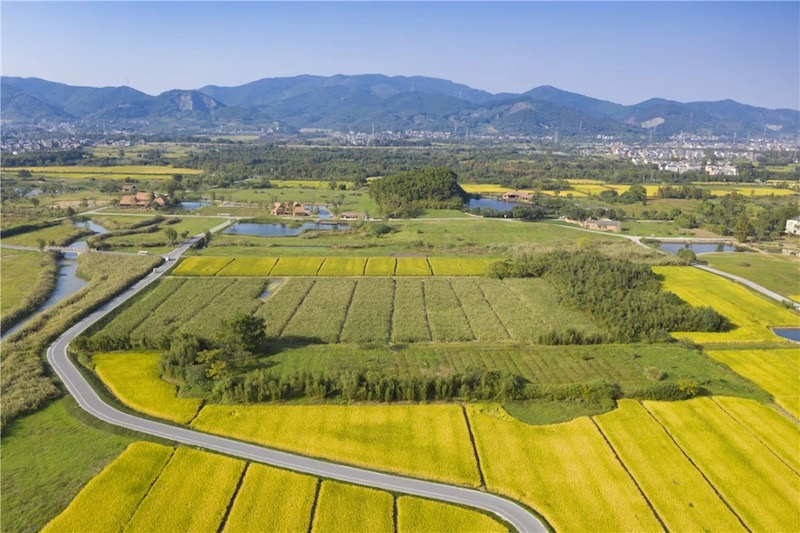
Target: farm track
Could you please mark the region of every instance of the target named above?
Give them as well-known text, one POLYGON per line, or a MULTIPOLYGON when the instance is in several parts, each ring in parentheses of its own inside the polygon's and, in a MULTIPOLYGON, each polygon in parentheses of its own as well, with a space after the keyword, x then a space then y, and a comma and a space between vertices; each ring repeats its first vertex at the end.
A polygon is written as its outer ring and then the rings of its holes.
MULTIPOLYGON (((500 517, 521 532, 546 532, 546 526, 532 513, 520 505, 504 498, 481 491, 343 465, 283 452, 230 439, 146 419, 122 412, 104 402, 87 381, 69 357, 67 351, 69 343, 84 331, 162 276, 173 263, 169 261, 66 331, 47 350, 47 360, 68 391, 83 409, 97 418, 113 425, 156 436, 169 440, 244 459, 331 479, 468 506, 483 510, 500 517)), ((176 259, 199 239, 198 235, 169 254, 169 259, 176 259)), ((221 229, 231 222, 227 221, 213 230, 221 229)))

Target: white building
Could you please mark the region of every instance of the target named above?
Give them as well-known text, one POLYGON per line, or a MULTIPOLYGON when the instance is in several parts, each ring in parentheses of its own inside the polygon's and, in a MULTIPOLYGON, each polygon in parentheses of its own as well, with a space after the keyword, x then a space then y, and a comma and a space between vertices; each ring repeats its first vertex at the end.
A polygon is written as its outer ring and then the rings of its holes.
POLYGON ((787 220, 785 228, 785 233, 795 235, 800 235, 800 217, 795 217, 787 220))

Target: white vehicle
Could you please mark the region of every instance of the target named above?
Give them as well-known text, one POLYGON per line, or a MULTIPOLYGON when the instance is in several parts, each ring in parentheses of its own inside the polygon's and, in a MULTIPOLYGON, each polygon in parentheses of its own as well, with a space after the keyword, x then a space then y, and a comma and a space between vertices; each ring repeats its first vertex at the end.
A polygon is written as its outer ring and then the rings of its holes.
POLYGON ((141 250, 137 252, 137 255, 148 255, 149 252, 145 250, 141 250))

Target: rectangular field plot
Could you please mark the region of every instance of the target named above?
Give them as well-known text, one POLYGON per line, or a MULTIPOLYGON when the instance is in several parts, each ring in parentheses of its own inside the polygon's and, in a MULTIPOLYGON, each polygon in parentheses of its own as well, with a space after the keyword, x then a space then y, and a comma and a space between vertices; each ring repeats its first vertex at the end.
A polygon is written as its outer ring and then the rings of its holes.
POLYGON ((242 461, 189 448, 179 447, 139 506, 125 530, 134 532, 173 531, 217 531, 225 514, 228 505, 233 495, 245 465, 242 461))
POLYGON ((104 336, 112 338, 119 338, 128 336, 136 327, 153 314, 156 309, 184 284, 185 279, 166 278, 157 282, 156 286, 118 314, 99 332, 93 336, 94 340, 104 336))
POLYGON ((397 259, 395 275, 400 276, 428 276, 432 275, 429 264, 426 258, 420 257, 401 257, 397 259))
POLYGON ((410 496, 400 496, 397 500, 397 533, 417 533, 441 531, 446 532, 471 532, 494 533, 507 533, 509 529, 501 523, 486 514, 454 505, 410 496))
POLYGON ((276 448, 371 468, 471 486, 478 486, 480 482, 467 428, 460 405, 319 405, 294 405, 206 406, 192 423, 194 428, 276 448))
POLYGON ((394 276, 396 264, 396 259, 391 257, 370 257, 367 262, 365 270, 365 276, 394 276))
POLYGON ((295 313, 289 321, 282 333, 282 338, 310 340, 315 342, 332 343, 338 342, 339 337, 356 284, 353 280, 340 280, 318 279, 295 313))
POLYGON ((93 358, 97 374, 116 397, 125 404, 134 409, 150 415, 180 423, 187 423, 196 415, 201 403, 200 398, 176 398, 176 386, 160 379, 158 364, 160 353, 116 352, 106 354, 96 354, 93 358))
POLYGON ((227 265, 234 260, 229 257, 188 257, 182 261, 175 269, 172 274, 176 276, 213 276, 227 265))
POLYGON ((776 403, 788 411, 796 418, 800 418, 800 365, 800 350, 795 348, 768 350, 710 350, 706 353, 711 357, 727 365, 734 371, 752 381, 771 394, 775 399, 776 403))
POLYGON ((397 342, 424 342, 432 340, 424 303, 423 281, 414 279, 397 279, 395 290, 394 310, 392 320, 392 341, 397 342))
POLYGON ((735 515, 730 511, 708 483, 674 443, 663 429, 638 402, 631 400, 620 400, 615 411, 595 417, 596 422, 669 529, 673 531, 744 531, 735 515))
POLYGON ((428 259, 434 276, 483 276, 486 272, 486 267, 497 260, 493 259, 477 258, 454 258, 430 257, 428 259))
POLYGON ((229 320, 239 314, 252 314, 261 303, 258 298, 263 292, 267 281, 263 279, 237 279, 223 291, 208 305, 199 311, 178 329, 178 333, 188 333, 196 335, 201 338, 211 339, 220 328, 225 320, 229 320))
POLYGON ((359 257, 327 257, 318 271, 318 276, 363 276, 367 261, 367 258, 359 257))
POLYGON ((88 483, 61 514, 46 525, 41 531, 51 533, 65 533, 93 531, 121 531, 131 518, 140 502, 166 464, 173 452, 173 448, 146 442, 135 442, 88 483))
POLYGON ((438 342, 469 341, 475 338, 471 330, 465 314, 456 295, 447 279, 430 279, 424 281, 424 303, 427 313, 433 340, 438 342))
POLYGON ((368 278, 358 281, 341 335, 341 342, 352 343, 380 342, 385 343, 389 341, 390 325, 392 316, 394 292, 394 279, 368 278))
POLYGON ((798 493, 800 486, 799 476, 777 457, 743 426, 725 412, 708 397, 679 402, 644 402, 645 409, 649 410, 715 487, 751 531, 800 531, 800 509, 797 505, 798 493), (769 497, 754 497, 757 493, 769 497))
POLYGON ((215 274, 218 276, 268 276, 278 260, 276 257, 266 257, 262 258, 254 257, 238 257, 215 274))
POLYGON ((254 463, 249 463, 244 478, 232 506, 223 531, 227 533, 247 533, 258 531, 293 533, 306 533, 309 528, 316 489, 317 479, 313 477, 254 463))
POLYGON ((266 299, 260 308, 256 311, 255 315, 265 320, 267 337, 273 339, 278 338, 313 286, 316 280, 305 278, 298 278, 285 280, 278 289, 266 299))
POLYGON ((617 460, 600 433, 590 420, 584 417, 566 423, 543 426, 532 426, 513 418, 499 405, 467 404, 467 410, 488 489, 517 499, 529 505, 543 515, 556 531, 584 531, 590 523, 590 529, 597 531, 662 531, 661 526, 633 482, 617 460))
POLYGON ((476 339, 480 341, 487 341, 508 340, 509 336, 504 326, 490 304, 486 299, 476 281, 471 279, 452 279, 450 283, 467 317, 471 329, 476 339))
POLYGON ((393 508, 393 497, 390 493, 374 489, 346 484, 334 481, 323 481, 320 489, 319 498, 311 531, 315 533, 350 533, 358 531, 369 532, 390 532, 394 529, 393 508))
POLYGON ((731 331, 715 333, 704 332, 680 333, 673 333, 674 337, 687 338, 699 343, 726 342, 767 341, 779 342, 783 341, 769 330, 769 326, 800 326, 800 316, 787 309, 781 307, 777 304, 755 295, 744 287, 722 277, 691 267, 660 266, 652 268, 655 273, 664 277, 663 288, 672 292, 692 306, 708 306, 729 319, 734 326, 731 331))
POLYGON ((321 257, 281 257, 271 271, 271 276, 275 277, 282 276, 316 276, 325 258, 321 257))

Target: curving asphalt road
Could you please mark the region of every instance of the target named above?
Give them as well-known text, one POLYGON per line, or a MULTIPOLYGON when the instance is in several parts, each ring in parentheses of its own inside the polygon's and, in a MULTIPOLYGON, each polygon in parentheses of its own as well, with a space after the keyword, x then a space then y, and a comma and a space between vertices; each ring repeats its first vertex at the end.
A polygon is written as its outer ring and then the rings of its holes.
MULTIPOLYGON (((118 410, 103 401, 72 362, 67 353, 68 344, 89 327, 159 278, 183 252, 187 250, 201 236, 196 236, 166 256, 167 262, 102 307, 85 318, 65 332, 47 349, 47 359, 70 393, 84 410, 107 423, 189 445, 295 471, 356 484, 468 506, 495 514, 521 532, 547 532, 546 527, 535 515, 518 504, 504 498, 481 491, 352 467, 278 451, 247 443, 138 417, 118 410)), ((219 230, 231 222, 227 221, 211 231, 219 230)))

